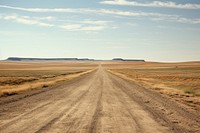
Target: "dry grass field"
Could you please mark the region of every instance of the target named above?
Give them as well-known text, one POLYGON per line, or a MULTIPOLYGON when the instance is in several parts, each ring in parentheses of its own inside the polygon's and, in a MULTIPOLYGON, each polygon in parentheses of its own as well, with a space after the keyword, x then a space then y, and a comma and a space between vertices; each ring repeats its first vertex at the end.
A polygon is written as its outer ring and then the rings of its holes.
MULTIPOLYGON (((109 71, 113 73, 132 80, 143 86, 160 92, 160 93, 168 95, 180 101, 189 105, 195 106, 200 104, 200 62, 167 63, 144 62, 101 62, 102 66, 106 68, 109 71)), ((81 75, 97 68, 99 62, 36 62, 0 62, 0 96, 7 96, 17 94, 29 90, 33 90, 47 87, 59 82, 68 80, 81 75)))
POLYGON ((200 132, 199 80, 200 62, 178 63, 156 63, 148 62, 144 63, 124 62, 106 62, 100 62, 10 62, 0 62, 0 88, 1 92, 0 103, 0 133, 23 133, 27 132, 36 133, 76 132, 87 133, 103 133, 108 132, 113 133, 117 132, 134 133, 181 133, 195 133, 200 132))
POLYGON ((94 63, 78 62, 27 62, 0 62, 0 96, 7 96, 17 94, 25 91, 30 90, 38 89, 47 87, 59 82, 68 80, 86 73, 94 69, 98 65, 94 63))
POLYGON ((111 63, 107 62, 102 64, 113 73, 123 76, 130 79, 147 88, 149 88, 158 91, 163 94, 169 95, 170 97, 174 98, 179 101, 195 107, 200 105, 200 62, 195 62, 173 63, 161 63, 149 62, 143 63, 119 62, 115 62, 111 63))

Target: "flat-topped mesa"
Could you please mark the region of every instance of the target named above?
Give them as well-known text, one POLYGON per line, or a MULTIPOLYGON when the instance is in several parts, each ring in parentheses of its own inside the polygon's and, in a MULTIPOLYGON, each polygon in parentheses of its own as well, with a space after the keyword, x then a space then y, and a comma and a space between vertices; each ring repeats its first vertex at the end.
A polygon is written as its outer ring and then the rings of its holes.
POLYGON ((14 57, 10 57, 6 60, 9 61, 93 61, 93 59, 83 58, 79 58, 81 59, 77 58, 28 58, 14 57))
POLYGON ((145 60, 135 59, 125 59, 119 58, 115 58, 111 60, 116 61, 125 61, 138 62, 145 62, 145 60))
POLYGON ((122 61, 137 62, 145 62, 145 60, 135 59, 129 59, 115 58, 111 60, 98 60, 86 58, 31 58, 15 57, 10 57, 5 60, 7 61, 122 61))
POLYGON ((58 61, 63 60, 76 60, 79 58, 28 58, 14 57, 10 57, 6 60, 9 61, 53 61, 60 60, 58 61))

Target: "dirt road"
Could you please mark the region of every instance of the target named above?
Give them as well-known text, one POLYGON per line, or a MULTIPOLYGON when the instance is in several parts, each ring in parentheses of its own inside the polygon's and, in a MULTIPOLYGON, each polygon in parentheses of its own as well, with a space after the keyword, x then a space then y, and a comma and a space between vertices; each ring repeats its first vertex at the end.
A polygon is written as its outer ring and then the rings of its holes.
POLYGON ((89 132, 93 133, 97 132, 128 133, 152 133, 183 132, 200 132, 199 128, 200 126, 200 119, 199 110, 195 111, 188 108, 173 101, 167 97, 137 85, 130 81, 125 80, 110 73, 100 66, 99 66, 98 70, 94 72, 61 84, 56 85, 52 88, 48 88, 38 91, 27 93, 29 94, 18 95, 8 98, 0 98, 0 133, 38 133, 42 132, 47 133, 85 132, 89 132))

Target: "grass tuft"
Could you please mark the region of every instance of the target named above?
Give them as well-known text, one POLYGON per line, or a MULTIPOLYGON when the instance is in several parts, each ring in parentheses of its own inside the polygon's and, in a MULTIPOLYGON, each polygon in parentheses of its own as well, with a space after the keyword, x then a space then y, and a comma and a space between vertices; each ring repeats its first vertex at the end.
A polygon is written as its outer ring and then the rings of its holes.
POLYGON ((198 94, 197 90, 193 89, 185 89, 184 92, 188 94, 198 95, 197 92, 198 94))

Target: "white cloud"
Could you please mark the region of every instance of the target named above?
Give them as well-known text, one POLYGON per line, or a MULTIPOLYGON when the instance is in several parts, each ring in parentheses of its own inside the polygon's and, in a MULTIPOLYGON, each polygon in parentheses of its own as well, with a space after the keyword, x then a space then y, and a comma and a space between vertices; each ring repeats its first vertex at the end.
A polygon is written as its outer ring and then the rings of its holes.
POLYGON ((188 3, 184 4, 180 4, 170 1, 165 2, 157 1, 143 3, 139 2, 124 0, 106 0, 99 3, 102 3, 100 4, 116 5, 134 6, 150 7, 158 7, 173 8, 188 9, 200 9, 200 4, 194 4, 188 3))
POLYGON ((174 22, 185 23, 196 24, 200 24, 200 19, 199 18, 195 19, 191 19, 182 17, 177 17, 165 18, 161 17, 159 18, 152 18, 152 20, 158 21, 163 20, 161 21, 165 20, 164 21, 174 22))
MULTIPOLYGON (((78 9, 64 8, 57 8, 53 9, 47 8, 49 9, 37 8, 27 8, 15 7, 0 5, 0 7, 29 12, 58 12, 79 13, 99 14, 115 16, 130 17, 128 18, 135 17, 144 17, 151 20, 156 21, 160 20, 165 21, 194 24, 200 24, 200 19, 198 18, 193 19, 187 18, 182 17, 177 15, 165 14, 149 12, 145 12, 127 11, 116 10, 100 9, 76 8, 78 9)), ((77 22, 73 22, 61 24, 56 24, 54 23, 59 22, 59 18, 56 18, 52 16, 40 17, 21 16, 16 14, 14 15, 0 15, 0 19, 19 23, 29 25, 34 25, 46 27, 50 27, 61 28, 66 30, 75 31, 98 31, 103 30, 107 28, 114 29, 119 27, 117 25, 117 27, 110 24, 111 22, 113 25, 112 21, 106 21, 96 20, 86 19, 82 21, 77 22)))
MULTIPOLYGON (((103 30, 107 28, 107 25, 103 23, 96 23, 99 21, 91 20, 84 21, 86 20, 83 21, 78 24, 67 24, 60 26, 57 27, 64 29, 65 30, 80 31, 98 31, 103 30), (92 22, 97 22, 95 23, 90 23, 92 22)), ((99 22, 101 22, 100 20, 99 22)))
POLYGON ((31 12, 50 12, 65 13, 83 13, 88 12, 92 12, 95 11, 87 8, 76 8, 78 9, 72 8, 27 8, 17 7, 2 5, 0 5, 1 8, 6 8, 16 10, 31 12))
POLYGON ((106 28, 105 26, 85 26, 83 27, 79 30, 88 31, 98 31, 102 30, 106 28))
POLYGON ((1 16, 0 15, 0 19, 6 20, 9 21, 16 22, 21 24, 30 25, 36 25, 46 27, 50 27, 54 26, 54 25, 39 21, 39 20, 32 18, 28 16, 21 16, 14 14, 15 15, 1 16))
POLYGON ((178 16, 176 15, 163 14, 157 13, 145 12, 141 12, 127 11, 113 10, 102 9, 98 11, 100 13, 113 15, 128 16, 136 17, 139 16, 143 16, 147 17, 145 16, 150 17, 165 17, 178 16))
POLYGON ((115 15, 126 16, 173 16, 175 15, 171 15, 156 13, 146 12, 142 12, 126 11, 115 10, 101 9, 97 9, 81 8, 28 8, 14 7, 10 6, 0 5, 1 8, 5 8, 17 10, 31 12, 53 12, 70 13, 82 13, 99 14, 115 15))
POLYGON ((55 18, 50 16, 44 17, 38 17, 22 16, 15 14, 11 14, 13 15, 0 15, 0 19, 8 21, 15 22, 21 24, 29 25, 33 25, 47 27, 51 27, 58 28, 70 31, 98 31, 103 30, 107 28, 108 28, 108 21, 92 20, 85 20, 77 22, 64 24, 56 24, 43 22, 43 20, 52 20, 52 19, 56 20, 55 18))
POLYGON ((81 28, 81 25, 79 24, 64 24, 66 25, 58 26, 61 28, 67 30, 76 30, 81 28))
POLYGON ((47 16, 45 17, 35 17, 35 19, 42 20, 46 20, 51 21, 57 19, 55 17, 51 16, 47 16))
POLYGON ((200 19, 195 19, 181 18, 177 18, 173 20, 177 21, 176 22, 189 23, 196 24, 200 24, 200 19))
POLYGON ((86 24, 99 25, 106 25, 112 21, 106 21, 92 20, 85 20, 82 22, 86 24))

